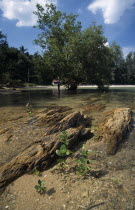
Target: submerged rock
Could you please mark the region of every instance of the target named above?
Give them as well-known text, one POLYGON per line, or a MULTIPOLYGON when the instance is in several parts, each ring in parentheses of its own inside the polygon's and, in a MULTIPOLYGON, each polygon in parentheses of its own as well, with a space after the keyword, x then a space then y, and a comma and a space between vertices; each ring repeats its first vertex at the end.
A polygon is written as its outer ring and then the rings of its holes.
POLYGON ((39 114, 35 117, 37 117, 37 122, 39 126, 49 126, 54 125, 64 118, 71 109, 70 107, 66 106, 59 106, 55 107, 52 109, 44 113, 43 112, 39 114))
POLYGON ((85 105, 84 110, 91 112, 99 112, 105 109, 106 108, 105 104, 91 104, 86 106, 85 105))
POLYGON ((62 119, 56 124, 48 129, 45 135, 49 135, 57 132, 66 130, 67 129, 77 127, 81 125, 85 127, 86 123, 86 121, 83 114, 82 116, 80 113, 81 112, 73 112, 62 119))
POLYGON ((99 125, 98 134, 99 138, 105 142, 106 144, 106 151, 108 155, 113 155, 115 154, 117 150, 119 145, 122 141, 127 132, 130 130, 131 126, 131 110, 128 108, 119 108, 112 112, 110 114, 104 122, 99 125))
MULTIPOLYGON (((61 140, 60 135, 63 130, 68 134, 70 134, 69 139, 69 149, 72 149, 74 145, 76 146, 80 141, 85 140, 91 137, 92 136, 89 128, 85 128, 86 124, 88 127, 88 120, 86 116, 85 117, 78 112, 74 112, 75 113, 67 114, 66 118, 65 116, 59 121, 54 125, 48 128, 48 130, 39 140, 39 141, 33 143, 27 147, 24 151, 20 153, 9 162, 1 166, 0 169, 1 173, 0 174, 0 186, 1 188, 7 186, 7 185, 18 177, 26 173, 28 173, 32 171, 36 168, 40 170, 44 170, 45 169, 57 158, 56 151, 56 150, 60 148, 61 143, 60 140, 61 140)), ((56 114, 53 109, 48 112, 53 114, 52 115, 50 114, 52 116, 56 114)), ((39 122, 39 118, 34 119, 35 122, 39 122)), ((50 115, 48 114, 47 114, 48 117, 50 115)), ((61 117, 61 112, 60 115, 61 117)))

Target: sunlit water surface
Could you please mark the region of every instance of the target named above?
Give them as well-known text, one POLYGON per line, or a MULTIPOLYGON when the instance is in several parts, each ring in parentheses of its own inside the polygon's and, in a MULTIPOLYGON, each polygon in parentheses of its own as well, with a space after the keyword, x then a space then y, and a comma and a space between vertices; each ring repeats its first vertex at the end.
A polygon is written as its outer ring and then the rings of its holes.
MULTIPOLYGON (((1 138, 0 143, 0 151, 2 160, 0 162, 4 163, 8 161, 13 157, 20 151, 29 143, 28 140, 29 139, 33 141, 33 131, 29 134, 31 128, 29 126, 25 126, 25 116, 26 117, 26 121, 29 120, 29 117, 33 118, 36 114, 46 108, 60 105, 61 106, 68 106, 74 109, 72 111, 78 111, 91 117, 92 121, 91 127, 96 128, 103 121, 110 111, 120 107, 125 108, 127 107, 133 110, 132 114, 133 119, 135 115, 135 88, 112 88, 107 92, 103 93, 99 92, 96 88, 89 88, 85 87, 81 88, 74 92, 69 92, 63 88, 60 95, 58 95, 57 87, 47 88, 33 88, 18 90, 8 90, 0 91, 0 129, 11 127, 16 127, 22 125, 23 129, 18 131, 17 136, 19 135, 19 141, 15 140, 8 143, 3 144, 4 139, 1 138), (27 112, 26 105, 29 103, 32 108, 33 112, 27 112), (17 118, 24 115, 24 118, 17 118), (15 118, 20 120, 11 120, 15 118), (24 131, 26 132, 24 137, 24 131), (12 147, 9 146, 12 145, 12 147)), ((130 139, 127 141, 131 143, 129 144, 135 145, 135 126, 131 126, 134 127, 130 133, 130 139)), ((17 128, 13 131, 17 133, 17 128)), ((132 124, 135 124, 135 118, 132 124)))
POLYGON ((62 105, 66 105, 71 107, 75 109, 81 108, 83 106, 89 104, 104 104, 106 105, 106 109, 113 107, 131 107, 133 108, 135 104, 135 87, 125 88, 110 88, 110 89, 107 93, 103 93, 99 92, 96 88, 89 88, 85 87, 83 88, 79 88, 77 91, 71 92, 66 91, 68 90, 62 89, 61 92, 60 96, 58 95, 57 88, 34 88, 24 89, 20 91, 12 91, 12 93, 7 91, 7 93, 0 93, 0 107, 4 107, 11 106, 9 107, 20 106, 24 106, 28 103, 29 103, 35 108, 43 108, 49 106, 62 105))

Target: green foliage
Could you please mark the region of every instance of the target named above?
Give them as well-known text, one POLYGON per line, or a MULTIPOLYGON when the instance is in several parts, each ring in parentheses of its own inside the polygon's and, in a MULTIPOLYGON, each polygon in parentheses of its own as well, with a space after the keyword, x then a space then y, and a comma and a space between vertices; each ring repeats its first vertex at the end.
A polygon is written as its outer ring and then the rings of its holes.
POLYGON ((129 84, 133 84, 134 86, 135 82, 135 52, 131 52, 127 55, 125 65, 126 65, 127 73, 127 79, 129 83, 129 84))
POLYGON ((61 138, 60 142, 61 142, 68 146, 69 142, 69 140, 70 134, 69 134, 65 131, 63 131, 59 137, 61 138))
POLYGON ((91 161, 88 159, 88 155, 93 151, 89 150, 85 151, 84 148, 84 144, 82 148, 82 149, 79 150, 79 153, 76 160, 74 161, 77 163, 76 168, 76 173, 84 176, 87 175, 88 171, 91 169, 90 164, 91 161))
POLYGON ((0 83, 7 84, 12 87, 21 87, 24 82, 31 82, 31 79, 33 79, 34 69, 32 56, 27 52, 26 53, 26 49, 22 46, 18 49, 13 47, 9 47, 7 42, 7 38, 6 35, 2 34, 2 32, 0 32, 0 83))
POLYGON ((48 60, 50 58, 45 55, 42 55, 42 57, 39 53, 35 53, 33 56, 33 62, 34 68, 33 81, 34 79, 36 83, 41 84, 50 85, 52 83, 53 77, 52 70, 50 68, 48 60))
POLYGON ((8 83, 10 87, 11 86, 14 85, 14 87, 18 87, 22 86, 22 83, 27 82, 31 79, 31 75, 33 67, 32 59, 30 55, 27 53, 28 54, 23 53, 16 48, 12 47, 5 46, 5 47, 0 48, 0 63, 1 71, 2 76, 1 79, 3 83, 8 83))
POLYGON ((45 186, 45 182, 44 181, 38 180, 38 185, 35 185, 35 188, 38 193, 43 194, 45 191, 46 193, 47 188, 45 186))
POLYGON ((69 141, 70 134, 67 134, 66 131, 63 131, 61 135, 59 137, 61 138, 60 142, 64 143, 61 145, 59 150, 56 150, 56 154, 60 157, 57 161, 59 163, 58 168, 63 171, 64 171, 67 166, 66 167, 66 162, 65 158, 71 154, 72 152, 72 151, 68 149, 69 141))
POLYGON ((71 151, 66 148, 68 147, 64 144, 62 144, 59 150, 56 150, 56 154, 61 157, 64 157, 69 155, 70 153, 71 155, 71 151))
POLYGON ((0 47, 2 47, 6 45, 7 46, 8 45, 7 42, 7 36, 6 35, 1 32, 3 31, 0 31, 0 47))
POLYGON ((68 15, 56 9, 56 8, 53 4, 47 5, 46 4, 47 9, 45 10, 41 5, 37 4, 37 11, 34 13, 37 15, 38 19, 37 23, 39 24, 35 27, 38 27, 41 31, 42 32, 38 35, 38 39, 35 40, 36 45, 37 44, 44 49, 44 54, 46 66, 49 71, 50 71, 53 78, 58 78, 63 81, 65 85, 69 88, 73 87, 76 88, 80 81, 80 80, 82 73, 81 74, 82 67, 80 63, 78 55, 79 51, 79 38, 81 30, 81 23, 77 21, 77 15, 73 15, 72 13, 68 15))
POLYGON ((30 55, 26 48, 22 46, 18 49, 13 47, 9 47, 7 40, 7 36, 0 31, 0 82, 1 86, 6 85, 9 87, 22 87, 24 83, 28 83, 43 84, 47 85, 51 84, 53 79, 60 79, 67 89, 71 90, 76 89, 81 82, 85 82, 87 84, 96 84, 100 90, 106 90, 110 84, 135 84, 135 52, 130 52, 125 59, 121 47, 114 42, 107 45, 107 39, 104 35, 104 31, 101 25, 97 25, 94 23, 89 27, 82 31, 81 30, 81 23, 77 21, 78 16, 73 14, 67 14, 59 10, 52 4, 48 5, 44 8, 39 4, 37 4, 37 11, 34 12, 37 16, 37 28, 41 30, 35 42, 38 45, 43 49, 42 53, 35 53, 34 55, 30 55))
POLYGON ((59 137, 61 138, 60 142, 64 143, 61 145, 59 150, 56 150, 56 154, 61 157, 65 157, 71 154, 72 153, 69 149, 68 151, 69 140, 70 134, 67 134, 66 131, 63 131, 61 135, 59 137))
POLYGON ((83 31, 82 32, 82 45, 81 49, 82 49, 81 57, 86 80, 89 84, 96 84, 100 90, 104 88, 104 85, 108 85, 110 81, 111 77, 111 53, 109 47, 106 46, 107 40, 107 39, 104 35, 103 29, 101 25, 96 25, 94 22, 91 26, 83 31))
POLYGON ((126 84, 128 82, 127 79, 127 72, 124 59, 123 54, 121 47, 114 42, 110 45, 111 56, 112 54, 111 58, 112 62, 112 74, 111 83, 116 84, 126 84))
POLYGON ((40 174, 40 170, 39 172, 36 168, 34 171, 35 176, 36 175, 39 176, 40 174))

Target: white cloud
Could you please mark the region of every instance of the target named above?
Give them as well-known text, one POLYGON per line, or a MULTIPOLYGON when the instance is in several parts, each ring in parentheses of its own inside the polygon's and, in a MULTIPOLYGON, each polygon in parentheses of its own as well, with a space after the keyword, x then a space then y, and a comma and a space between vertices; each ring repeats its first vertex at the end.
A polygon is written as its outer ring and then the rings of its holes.
POLYGON ((112 24, 118 22, 120 18, 124 13, 127 9, 132 9, 133 7, 134 2, 135 4, 135 0, 94 0, 93 3, 89 4, 88 9, 94 13, 95 15, 98 10, 101 10, 103 15, 104 21, 104 23, 108 24, 112 24))
POLYGON ((1 0, 0 3, 0 9, 1 9, 3 13, 3 17, 4 17, 10 20, 17 20, 16 26, 20 27, 23 26, 32 26, 36 24, 37 18, 33 13, 35 10, 36 12, 36 5, 37 3, 43 6, 45 6, 45 4, 53 3, 56 4, 57 2, 57 0, 1 0))
POLYGON ((135 47, 129 47, 131 46, 127 47, 123 47, 122 50, 125 58, 130 52, 135 52, 135 47))

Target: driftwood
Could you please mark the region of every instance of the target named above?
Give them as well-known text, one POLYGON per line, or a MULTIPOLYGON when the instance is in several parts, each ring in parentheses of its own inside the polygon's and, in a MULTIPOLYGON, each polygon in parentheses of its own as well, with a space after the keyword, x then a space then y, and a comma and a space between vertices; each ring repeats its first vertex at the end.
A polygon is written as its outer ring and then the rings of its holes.
POLYGON ((107 149, 106 147, 106 151, 108 155, 112 155, 115 154, 118 148, 118 146, 123 139, 123 138, 130 129, 131 125, 131 112, 129 108, 119 108, 112 112, 104 122, 99 125, 98 134, 101 140, 102 140, 106 143, 107 149))
POLYGON ((82 140, 90 138, 91 134, 90 130, 84 127, 86 119, 85 120, 84 116, 79 113, 75 112, 75 113, 70 114, 58 123, 58 126, 56 123, 55 129, 51 127, 50 130, 49 135, 42 136, 42 139, 26 148, 21 154, 19 154, 15 157, 8 163, 1 166, 0 171, 1 171, 0 178, 0 187, 2 188, 6 186, 18 177, 26 173, 30 173, 33 169, 38 168, 36 169, 42 170, 46 169, 57 157, 56 153, 56 149, 59 149, 61 144, 59 134, 60 136, 61 131, 66 130, 66 132, 70 134, 69 141, 69 149, 73 149, 72 148, 74 144, 76 145, 82 140))

